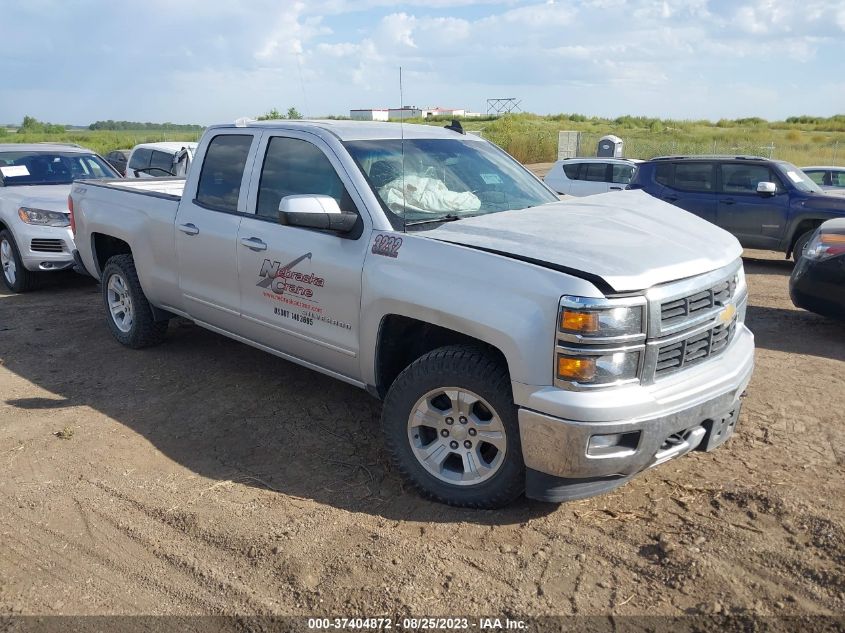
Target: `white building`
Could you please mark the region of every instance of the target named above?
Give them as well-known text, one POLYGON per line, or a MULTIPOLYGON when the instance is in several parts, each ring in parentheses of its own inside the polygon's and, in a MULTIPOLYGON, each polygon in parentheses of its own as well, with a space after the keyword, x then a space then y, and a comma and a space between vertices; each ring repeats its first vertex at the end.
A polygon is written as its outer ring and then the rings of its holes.
POLYGON ((382 109, 354 109, 350 110, 350 117, 352 120, 371 121, 389 121, 389 111, 386 107, 382 109))
POLYGON ((353 120, 376 121, 401 120, 413 118, 427 118, 440 116, 465 117, 465 118, 483 116, 479 113, 471 112, 461 109, 434 107, 419 108, 415 106, 404 106, 400 108, 376 109, 358 109, 350 110, 350 118, 353 120))

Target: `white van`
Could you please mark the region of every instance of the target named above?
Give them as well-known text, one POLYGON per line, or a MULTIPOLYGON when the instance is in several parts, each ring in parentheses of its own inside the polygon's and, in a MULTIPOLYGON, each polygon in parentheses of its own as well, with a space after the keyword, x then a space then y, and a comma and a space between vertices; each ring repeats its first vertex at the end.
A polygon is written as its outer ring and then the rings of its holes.
POLYGON ((544 183, 558 193, 575 196, 583 196, 620 190, 624 189, 631 180, 637 163, 642 162, 636 159, 614 158, 570 158, 557 161, 544 178, 544 183))
POLYGON ((197 142, 157 142, 136 145, 132 150, 127 162, 125 178, 148 178, 173 176, 184 177, 193 159, 197 146, 197 142))

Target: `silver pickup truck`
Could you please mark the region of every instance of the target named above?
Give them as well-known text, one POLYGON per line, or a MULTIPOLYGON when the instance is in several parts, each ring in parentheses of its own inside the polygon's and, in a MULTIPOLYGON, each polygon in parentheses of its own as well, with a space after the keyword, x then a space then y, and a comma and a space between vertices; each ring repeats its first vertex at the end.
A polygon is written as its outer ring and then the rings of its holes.
POLYGON ((716 226, 638 191, 605 194, 565 202, 498 147, 455 129, 384 123, 329 121, 273 121, 213 126, 203 135, 188 179, 92 180, 74 183, 70 202, 80 265, 100 281, 108 324, 117 341, 135 348, 160 343, 173 316, 186 317, 205 327, 359 387, 384 400, 382 428, 396 468, 423 494, 446 503, 474 507, 498 507, 521 495, 557 503, 613 490, 639 472, 693 450, 713 450, 733 433, 753 367, 753 335, 744 325, 747 291, 738 241, 716 226))

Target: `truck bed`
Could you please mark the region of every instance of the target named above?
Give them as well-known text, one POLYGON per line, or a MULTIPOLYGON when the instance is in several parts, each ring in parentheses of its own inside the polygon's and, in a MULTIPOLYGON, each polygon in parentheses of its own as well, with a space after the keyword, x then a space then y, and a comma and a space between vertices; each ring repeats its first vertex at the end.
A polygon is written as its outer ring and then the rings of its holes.
POLYGON ((158 197, 164 197, 180 201, 186 181, 185 178, 165 177, 167 178, 131 179, 116 178, 78 181, 87 185, 91 185, 129 191, 136 193, 158 197))

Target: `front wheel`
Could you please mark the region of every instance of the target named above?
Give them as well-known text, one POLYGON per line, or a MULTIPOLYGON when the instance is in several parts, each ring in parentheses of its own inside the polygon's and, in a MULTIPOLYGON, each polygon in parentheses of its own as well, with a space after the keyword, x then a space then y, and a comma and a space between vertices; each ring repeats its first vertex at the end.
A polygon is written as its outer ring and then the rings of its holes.
POLYGON ((803 255, 809 242, 816 231, 816 229, 814 228, 800 235, 796 240, 793 247, 792 255, 793 261, 797 263, 803 255))
POLYGON ((396 467, 417 490, 429 498, 455 506, 482 508, 495 508, 508 504, 524 491, 524 467, 519 436, 517 409, 512 400, 510 379, 505 365, 487 351, 465 346, 449 346, 437 349, 421 357, 404 370, 392 385, 386 397, 382 419, 386 441, 396 467))
POLYGON ((160 343, 164 338, 168 325, 168 321, 156 321, 151 307, 141 287, 132 256, 126 254, 114 256, 108 260, 102 275, 102 294, 107 314, 107 323, 114 337, 122 344, 132 348, 142 348, 160 343))
POLYGON ((41 275, 24 267, 17 245, 10 231, 4 229, 0 234, 0 267, 2 267, 2 279, 7 288, 12 292, 19 293, 35 289, 39 286, 42 279, 41 275))

